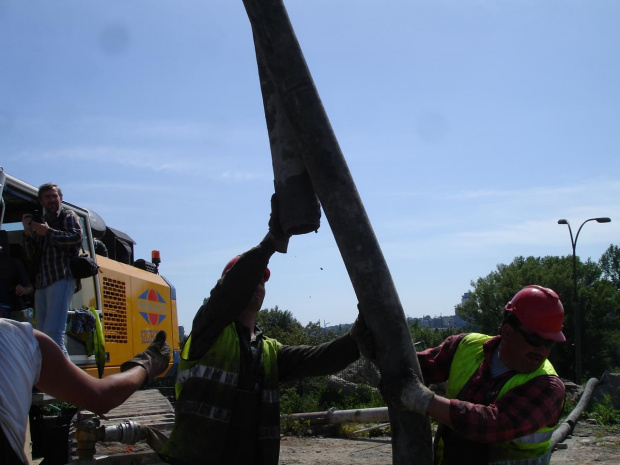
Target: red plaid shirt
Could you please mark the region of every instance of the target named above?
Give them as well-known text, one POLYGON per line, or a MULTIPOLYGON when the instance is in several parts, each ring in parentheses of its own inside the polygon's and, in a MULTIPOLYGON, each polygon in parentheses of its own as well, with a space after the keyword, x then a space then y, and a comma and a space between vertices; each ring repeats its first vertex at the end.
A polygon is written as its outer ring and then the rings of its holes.
MULTIPOLYGON (((484 360, 470 380, 459 397, 466 400, 450 399, 450 415, 454 431, 468 440, 485 443, 491 443, 507 441, 532 433, 543 427, 555 425, 560 417, 565 396, 565 386, 558 376, 539 376, 509 391, 500 400, 494 400, 502 385, 516 372, 509 372, 492 379, 490 367, 491 357, 501 341, 501 336, 496 336, 483 344, 484 360)), ((460 342, 465 334, 448 337, 440 346, 417 353, 425 384, 440 383, 448 380, 452 360, 460 342)))

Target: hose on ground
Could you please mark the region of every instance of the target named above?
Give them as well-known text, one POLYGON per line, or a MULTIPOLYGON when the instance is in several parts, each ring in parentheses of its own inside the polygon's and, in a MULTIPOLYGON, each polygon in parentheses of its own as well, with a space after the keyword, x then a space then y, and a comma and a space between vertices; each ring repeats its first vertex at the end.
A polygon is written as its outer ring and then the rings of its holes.
POLYGON ((553 451, 557 445, 559 443, 565 440, 572 432, 578 420, 587 407, 594 391, 599 382, 596 378, 591 378, 587 383, 583 393, 577 405, 568 416, 563 423, 559 425, 553 433, 551 439, 551 451, 553 451))

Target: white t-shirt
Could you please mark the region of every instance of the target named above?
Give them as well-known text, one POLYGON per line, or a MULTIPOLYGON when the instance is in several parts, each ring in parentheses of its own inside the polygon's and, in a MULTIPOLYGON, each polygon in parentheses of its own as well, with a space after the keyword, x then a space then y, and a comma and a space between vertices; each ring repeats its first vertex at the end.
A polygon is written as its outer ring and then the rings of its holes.
POLYGON ((0 318, 0 384, 2 391, 0 398, 0 425, 5 435, 16 453, 24 462, 29 463, 24 451, 28 415, 32 399, 32 388, 38 382, 41 368, 41 353, 31 325, 27 323, 22 323, 8 319, 0 318))

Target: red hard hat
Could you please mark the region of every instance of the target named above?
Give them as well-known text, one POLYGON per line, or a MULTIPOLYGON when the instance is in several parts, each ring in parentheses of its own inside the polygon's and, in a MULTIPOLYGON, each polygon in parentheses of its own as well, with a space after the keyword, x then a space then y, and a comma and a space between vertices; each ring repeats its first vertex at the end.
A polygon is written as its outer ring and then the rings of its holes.
MULTIPOLYGON (((221 276, 224 276, 240 258, 240 255, 237 255, 237 256, 231 259, 226 265, 223 271, 221 276)), ((264 282, 268 281, 270 277, 270 271, 267 267, 265 270, 264 278, 264 282)))
POLYGON ((526 328, 543 338, 561 342, 567 340, 562 332, 564 314, 563 306, 558 296, 552 289, 546 288, 536 285, 530 285, 525 287, 516 294, 506 306, 505 310, 513 313, 526 328))

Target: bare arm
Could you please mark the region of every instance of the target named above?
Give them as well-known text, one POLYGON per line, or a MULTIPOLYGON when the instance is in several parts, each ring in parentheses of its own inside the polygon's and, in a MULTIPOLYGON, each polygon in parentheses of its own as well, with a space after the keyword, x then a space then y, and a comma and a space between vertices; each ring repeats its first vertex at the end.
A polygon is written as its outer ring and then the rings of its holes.
POLYGON ((108 376, 102 379, 94 378, 83 371, 66 358, 55 342, 40 331, 34 330, 34 335, 38 342, 42 356, 41 372, 36 388, 60 400, 66 401, 100 414, 104 414, 113 408, 121 404, 147 381, 147 372, 142 367, 137 366, 124 372, 108 376))

